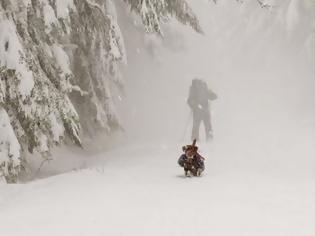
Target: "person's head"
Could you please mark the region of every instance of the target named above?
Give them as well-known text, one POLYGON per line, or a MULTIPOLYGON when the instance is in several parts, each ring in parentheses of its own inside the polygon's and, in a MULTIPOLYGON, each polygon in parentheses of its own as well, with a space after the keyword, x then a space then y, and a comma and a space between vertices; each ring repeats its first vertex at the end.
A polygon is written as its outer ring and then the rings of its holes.
POLYGON ((192 86, 194 87, 198 87, 200 85, 201 81, 199 78, 194 78, 192 81, 192 86))
POLYGON ((208 88, 207 83, 201 78, 194 78, 192 81, 192 87, 197 88, 201 88, 199 89, 204 88, 208 88))
POLYGON ((184 151, 186 156, 191 157, 196 154, 196 153, 198 149, 198 148, 197 146, 187 145, 183 147, 183 151, 184 151))
POLYGON ((195 153, 193 149, 187 149, 185 152, 186 156, 189 157, 193 157, 195 153))

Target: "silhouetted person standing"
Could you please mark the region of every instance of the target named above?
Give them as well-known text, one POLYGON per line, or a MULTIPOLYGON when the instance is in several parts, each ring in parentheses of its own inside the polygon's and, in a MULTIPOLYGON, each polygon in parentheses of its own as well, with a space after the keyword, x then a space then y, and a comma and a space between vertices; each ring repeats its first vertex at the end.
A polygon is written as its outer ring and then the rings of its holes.
POLYGON ((189 95, 187 102, 191 109, 193 114, 193 120, 192 137, 191 135, 192 140, 199 139, 199 132, 201 121, 203 121, 205 129, 206 137, 207 140, 213 137, 213 134, 211 122, 211 118, 209 105, 209 101, 217 99, 217 95, 212 91, 208 88, 207 83, 200 79, 193 79, 192 84, 190 88, 189 95))

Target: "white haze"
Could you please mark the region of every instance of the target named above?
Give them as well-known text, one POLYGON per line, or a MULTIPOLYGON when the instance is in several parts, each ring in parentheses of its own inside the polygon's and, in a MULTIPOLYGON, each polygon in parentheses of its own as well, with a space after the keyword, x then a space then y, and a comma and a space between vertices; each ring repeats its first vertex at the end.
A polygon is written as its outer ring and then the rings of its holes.
POLYGON ((207 1, 191 0, 206 34, 200 35, 174 21, 165 30, 165 41, 159 41, 153 36, 143 38, 140 26, 136 28, 122 18, 124 35, 128 35, 127 45, 129 65, 122 69, 126 82, 125 95, 118 104, 125 131, 119 138, 123 137, 124 142, 110 137, 106 140, 93 140, 92 145, 107 149, 96 154, 90 152, 92 146, 86 145, 84 150, 76 149, 69 151, 55 150, 51 164, 38 163, 39 169, 32 172, 37 180, 18 185, 0 185, 0 208, 1 236, 53 236, 156 235, 184 236, 188 235, 243 236, 306 236, 314 235, 315 208, 314 159, 314 74, 298 37, 293 37, 295 20, 290 21, 291 37, 282 25, 272 25, 269 12, 256 7, 254 12, 250 12, 231 0, 224 5, 215 6, 207 1), (176 163, 181 151, 181 145, 190 143, 190 129, 184 134, 186 123, 190 112, 186 104, 191 79, 196 76, 203 77, 220 98, 212 104, 213 113, 214 139, 210 144, 203 141, 198 143, 202 155, 206 157, 206 170, 200 178, 185 178, 183 171, 176 163), (141 46, 145 40, 147 47, 141 46))
MULTIPOLYGON (((246 165, 250 168, 276 168, 288 170, 312 170, 314 151, 313 145, 315 124, 314 120, 315 82, 311 64, 308 60, 304 45, 300 37, 303 32, 303 25, 299 25, 292 29, 294 21, 289 19, 285 22, 273 13, 254 4, 245 7, 231 1, 222 1, 218 6, 206 1, 190 1, 200 19, 205 35, 199 35, 190 29, 175 22, 165 28, 165 38, 163 42, 152 36, 146 38, 147 48, 141 46, 144 40, 140 37, 126 42, 130 66, 123 68, 126 82, 126 95, 121 104, 120 111, 125 127, 128 140, 144 142, 157 141, 161 143, 190 142, 191 117, 189 122, 189 111, 186 101, 191 80, 195 77, 203 77, 220 98, 212 103, 213 121, 215 139, 210 145, 218 159, 226 157, 228 162, 241 165, 246 165)), ((125 34, 140 35, 130 26, 125 28, 125 34)))

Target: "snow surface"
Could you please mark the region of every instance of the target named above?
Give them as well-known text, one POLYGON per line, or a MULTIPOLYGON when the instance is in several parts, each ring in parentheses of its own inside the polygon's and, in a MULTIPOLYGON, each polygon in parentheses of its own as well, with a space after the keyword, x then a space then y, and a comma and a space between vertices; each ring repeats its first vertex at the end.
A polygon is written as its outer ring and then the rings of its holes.
POLYGON ((241 236, 280 236, 313 235, 315 228, 314 224, 315 218, 315 185, 313 179, 304 174, 293 177, 283 172, 272 171, 266 172, 254 171, 229 163, 227 158, 216 156, 218 150, 222 154, 222 147, 216 150, 213 144, 200 144, 201 153, 207 157, 206 170, 201 178, 184 178, 182 169, 175 164, 180 154, 180 143, 172 145, 147 143, 139 145, 134 144, 109 152, 105 152, 89 158, 93 165, 88 168, 80 168, 68 173, 22 185, 4 185, 0 187, 0 209, 1 235, 10 236, 63 236, 146 235, 159 236, 163 235, 178 236, 192 235, 241 236))

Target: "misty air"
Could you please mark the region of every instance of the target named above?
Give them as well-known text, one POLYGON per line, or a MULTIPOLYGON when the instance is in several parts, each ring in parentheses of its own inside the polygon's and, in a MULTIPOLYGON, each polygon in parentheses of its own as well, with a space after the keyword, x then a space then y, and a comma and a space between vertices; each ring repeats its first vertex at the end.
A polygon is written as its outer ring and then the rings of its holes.
POLYGON ((0 0, 0 216, 1 236, 131 236, 135 235, 166 236, 206 235, 225 236, 313 236, 315 232, 315 68, 315 2, 311 0, 0 0))

